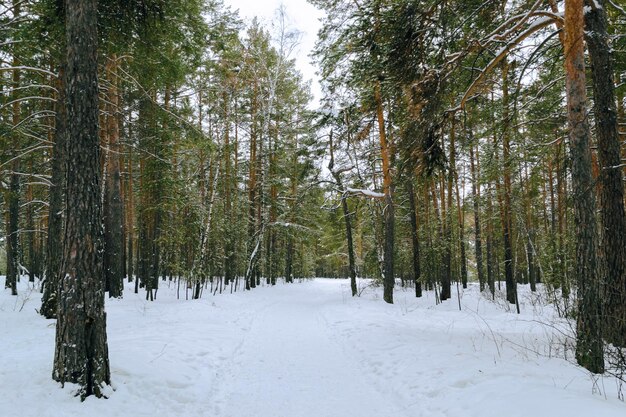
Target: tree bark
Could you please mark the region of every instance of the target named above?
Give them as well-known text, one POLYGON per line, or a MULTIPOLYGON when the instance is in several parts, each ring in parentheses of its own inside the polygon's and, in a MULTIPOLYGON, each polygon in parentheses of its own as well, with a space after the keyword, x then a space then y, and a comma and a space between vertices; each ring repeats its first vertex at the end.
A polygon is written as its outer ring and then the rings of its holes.
POLYGON ((583 0, 567 0, 565 4, 565 64, 570 151, 572 162, 572 184, 574 196, 573 200, 576 229, 576 272, 578 283, 578 301, 576 357, 579 364, 595 374, 604 372, 603 347, 601 325, 601 304, 597 274, 597 253, 594 187, 591 170, 590 133, 588 119, 585 79, 583 16, 583 0))
POLYGON ((508 80, 508 74, 510 67, 505 58, 502 75, 503 83, 502 87, 503 99, 503 130, 502 134, 503 144, 503 208, 503 231, 504 257, 506 288, 506 295, 507 301, 511 304, 516 304, 517 300, 517 285, 514 274, 512 232, 511 205, 511 185, 510 162, 510 137, 509 132, 510 126, 509 103, 508 80))
POLYGON ((66 225, 63 243, 63 258, 60 278, 56 333, 56 344, 53 371, 53 379, 62 383, 69 382, 79 384, 82 400, 90 395, 103 396, 103 386, 110 384, 110 374, 106 333, 106 315, 104 309, 104 286, 101 263, 102 239, 100 189, 98 119, 97 14, 97 0, 66 0, 65 15, 67 50, 67 102, 68 120, 73 120, 68 125, 68 142, 66 148, 66 225))
POLYGON ((601 227, 600 240, 600 269, 604 282, 604 312, 607 322, 607 328, 604 334, 607 340, 619 346, 626 346, 626 215, 624 207, 624 187, 621 168, 617 113, 614 89, 614 65, 608 40, 605 1, 601 0, 586 1, 589 10, 584 15, 586 28, 585 35, 589 52, 593 89, 594 115, 600 173, 599 179, 600 187, 599 195, 601 227))
MULTIPOLYGON (((347 196, 344 191, 341 197, 341 201, 342 209, 346 231, 347 247, 348 253, 349 271, 352 295, 353 297, 358 295, 356 278, 357 276, 356 272, 354 248, 351 222, 349 208, 347 200, 347 196)), ((340 173, 334 170, 334 156, 333 133, 332 130, 329 135, 330 161, 328 167, 329 170, 333 176, 340 190, 344 190, 344 189, 340 173)))
POLYGON ((390 148, 387 139, 383 110, 380 81, 377 81, 375 88, 375 96, 377 117, 382 161, 384 202, 385 206, 383 211, 384 215, 384 236, 383 269, 384 274, 383 279, 383 298, 385 302, 393 304, 393 290, 395 281, 393 255, 394 257, 394 204, 392 195, 393 189, 391 170, 390 148))
MULTIPOLYGON (((482 246, 479 202, 480 196, 479 197, 480 186, 478 182, 478 175, 476 167, 474 152, 474 144, 470 142, 469 150, 470 162, 470 168, 472 180, 472 193, 475 235, 475 249, 477 273, 479 282, 480 291, 482 292, 485 288, 485 276, 483 261, 482 246)), ((471 136, 471 131, 469 133, 471 136)))
POLYGON ((117 86, 117 56, 113 54, 105 67, 109 83, 108 100, 107 106, 108 110, 106 119, 107 123, 108 153, 106 160, 106 174, 104 200, 104 265, 105 287, 109 293, 109 297, 121 298, 123 289, 123 244, 124 237, 123 228, 123 202, 121 196, 120 156, 119 138, 120 134, 118 116, 119 97, 117 86))
MULTIPOLYGON (((20 169, 20 160, 21 156, 18 155, 20 140, 18 132, 15 128, 19 125, 21 114, 21 108, 18 95, 21 77, 21 73, 19 69, 14 69, 12 76, 12 83, 14 90, 11 98, 14 102, 12 108, 13 142, 14 140, 13 150, 10 154, 13 159, 10 165, 11 169, 9 184, 9 190, 5 198, 8 209, 8 218, 6 231, 7 235, 6 249, 7 259, 7 273, 5 283, 5 288, 11 288, 11 295, 17 295, 17 283, 20 272, 19 268, 20 242, 19 221, 20 192, 21 184, 19 173, 20 169)), ((17 20, 21 13, 21 2, 17 0, 13 0, 13 14, 17 20)), ((14 50, 13 55, 13 66, 18 67, 20 63, 14 50)))
POLYGON ((413 277, 414 281, 416 298, 422 296, 420 253, 420 246, 418 232, 417 210, 415 194, 412 182, 410 180, 406 180, 406 186, 409 199, 409 206, 410 212, 409 214, 411 226, 412 256, 413 277))
POLYGON ((487 204, 486 216, 487 220, 486 225, 486 261, 487 283, 493 299, 495 297, 495 278, 497 274, 495 266, 496 260, 493 251, 493 229, 492 218, 493 214, 492 197, 493 196, 490 185, 488 185, 486 198, 487 204))
POLYGON ((56 317, 57 305, 57 293, 62 253, 63 223, 64 199, 64 175, 65 164, 64 157, 67 138, 67 118, 65 102, 66 98, 65 89, 66 91, 65 70, 61 69, 56 83, 58 94, 55 106, 55 126, 51 165, 52 174, 49 195, 49 209, 47 243, 46 272, 43 287, 42 305, 39 313, 49 319, 56 317))

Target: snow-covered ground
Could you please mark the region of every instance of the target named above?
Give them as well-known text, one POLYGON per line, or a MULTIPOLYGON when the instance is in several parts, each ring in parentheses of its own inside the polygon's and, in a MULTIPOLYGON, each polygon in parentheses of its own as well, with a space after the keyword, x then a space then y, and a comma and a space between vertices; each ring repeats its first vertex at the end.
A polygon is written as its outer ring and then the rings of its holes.
POLYGON ((473 286, 461 293, 461 312, 456 298, 436 306, 432 291, 415 300, 411 290, 396 290, 394 306, 383 303, 380 288, 366 288, 359 299, 350 297, 347 280, 316 280, 212 297, 207 291, 201 300, 176 300, 176 290, 163 282, 156 302, 148 302, 127 287, 123 300, 107 300, 109 348, 114 391, 108 401, 89 398, 83 403, 72 395, 72 387, 62 388, 50 379, 54 347, 54 323, 35 314, 41 295, 21 282, 19 297, 12 297, 7 289, 0 292, 0 417, 130 416, 329 417, 546 416, 626 416, 626 405, 617 399, 618 383, 609 377, 593 380, 587 372, 562 358, 567 324, 557 319, 552 309, 523 291, 521 316, 505 310, 504 304, 491 302, 473 286))

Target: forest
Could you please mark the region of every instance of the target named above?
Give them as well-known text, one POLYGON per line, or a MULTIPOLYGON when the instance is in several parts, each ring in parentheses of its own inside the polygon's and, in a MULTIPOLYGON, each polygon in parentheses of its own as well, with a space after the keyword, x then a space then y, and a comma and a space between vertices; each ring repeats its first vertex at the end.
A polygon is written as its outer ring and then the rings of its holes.
POLYGON ((325 14, 311 58, 317 67, 323 96, 316 99, 294 60, 301 37, 282 6, 271 25, 258 20, 246 21, 224 0, 1 0, 0 9, 0 267, 5 293, 18 298, 21 280, 41 292, 40 319, 57 319, 52 380, 77 385, 80 398, 110 396, 104 388, 111 383, 105 299, 123 299, 137 293, 150 303, 160 303, 159 287, 172 289, 181 302, 254 291, 316 278, 348 279, 351 297, 361 297, 363 281, 382 294, 380 303, 392 304, 399 288, 418 298, 431 293, 435 303, 461 308, 461 292, 475 284, 485 300, 502 300, 511 314, 524 312, 520 292, 541 293, 559 316, 573 323, 575 362, 593 374, 608 374, 626 383, 626 221, 624 183, 626 152, 626 4, 621 0, 307 0, 325 14))

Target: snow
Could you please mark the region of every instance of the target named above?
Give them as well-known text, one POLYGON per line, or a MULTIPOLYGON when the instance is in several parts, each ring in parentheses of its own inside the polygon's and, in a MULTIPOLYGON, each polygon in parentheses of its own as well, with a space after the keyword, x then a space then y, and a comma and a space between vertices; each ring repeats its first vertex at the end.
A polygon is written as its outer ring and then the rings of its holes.
POLYGON ((348 280, 320 279, 260 288, 247 292, 211 296, 207 290, 202 300, 176 300, 176 286, 162 281, 156 302, 145 302, 143 293, 135 295, 128 283, 122 300, 107 299, 108 335, 112 380, 109 400, 89 398, 82 404, 69 385, 63 389, 51 379, 55 325, 37 315, 40 296, 23 278, 16 298, 6 290, 0 292, 0 382, 0 417, 128 416, 303 417, 480 416, 625 416, 626 405, 617 399, 617 382, 609 377, 594 379, 585 371, 562 358, 569 323, 557 317, 553 308, 520 286, 522 315, 516 315, 504 302, 493 302, 472 285, 461 293, 461 312, 455 298, 437 306, 432 292, 417 300, 410 289, 396 289, 394 306, 383 303, 380 289, 360 280, 361 297, 351 298, 348 280))
POLYGON ((358 189, 347 187, 346 186, 346 191, 347 193, 359 195, 358 194, 362 195, 366 197, 375 198, 384 198, 386 194, 373 191, 366 189, 358 189))

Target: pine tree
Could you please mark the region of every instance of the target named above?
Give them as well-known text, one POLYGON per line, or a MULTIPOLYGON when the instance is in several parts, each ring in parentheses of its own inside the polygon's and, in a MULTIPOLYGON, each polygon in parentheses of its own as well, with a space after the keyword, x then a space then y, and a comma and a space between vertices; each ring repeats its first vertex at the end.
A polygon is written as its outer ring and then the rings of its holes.
POLYGON ((59 287, 53 379, 62 383, 71 382, 79 385, 81 398, 93 395, 101 398, 104 394, 104 387, 110 383, 110 376, 104 305, 104 285, 101 266, 102 240, 100 190, 98 116, 97 17, 97 2, 93 0, 68 0, 65 5, 65 16, 67 51, 67 106, 68 120, 73 120, 68 125, 68 140, 66 148, 66 224, 63 242, 63 257, 59 287))

